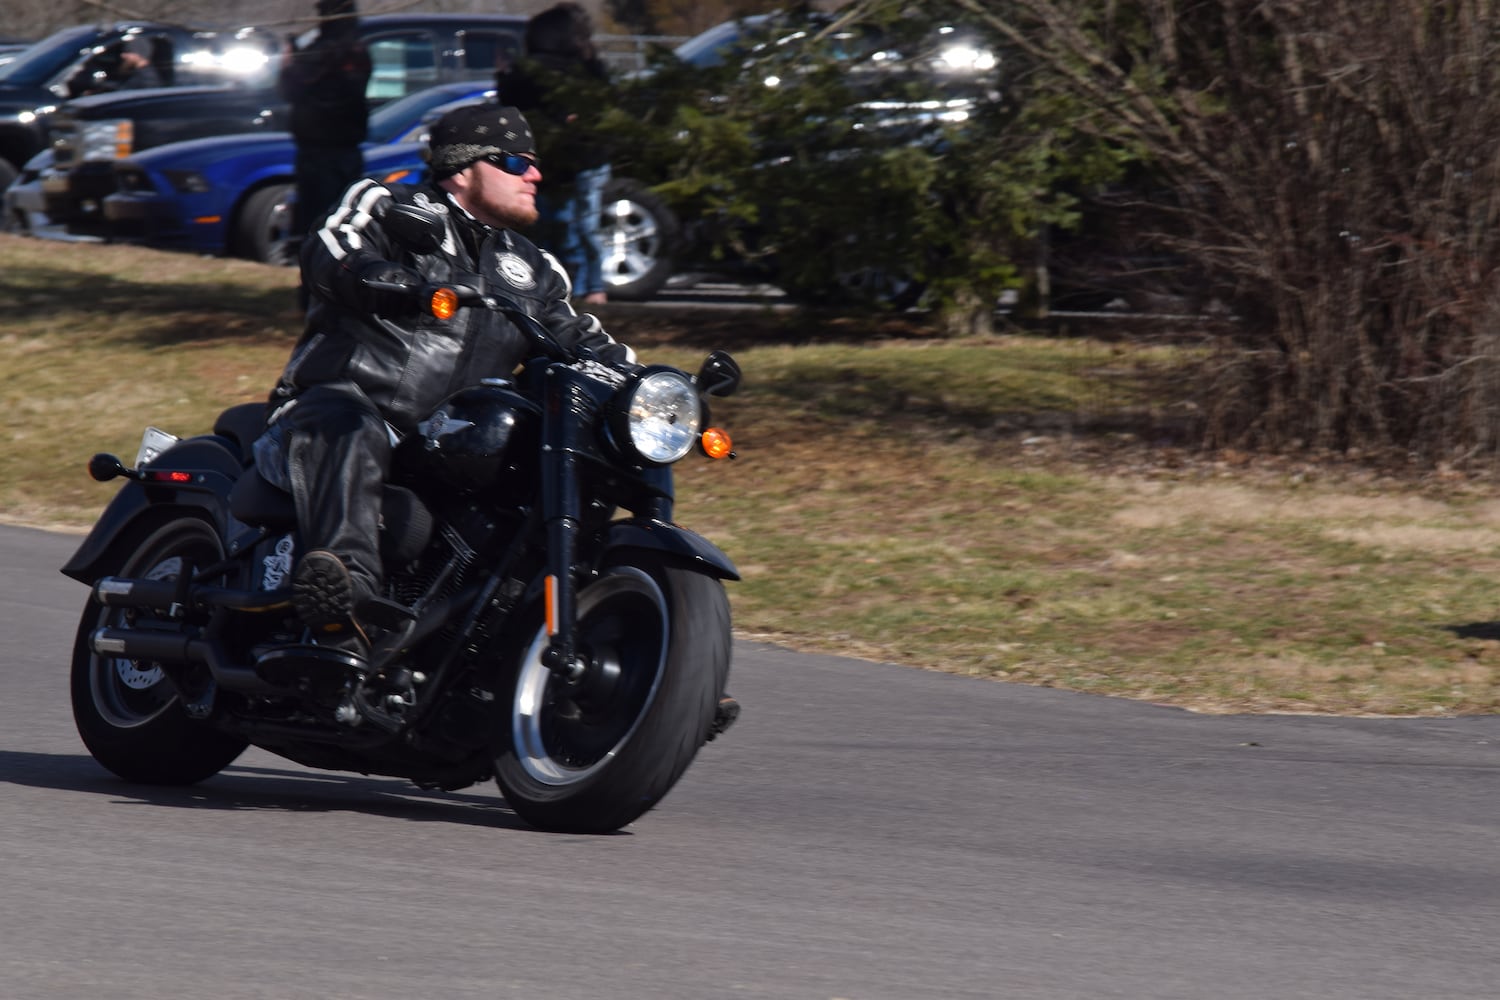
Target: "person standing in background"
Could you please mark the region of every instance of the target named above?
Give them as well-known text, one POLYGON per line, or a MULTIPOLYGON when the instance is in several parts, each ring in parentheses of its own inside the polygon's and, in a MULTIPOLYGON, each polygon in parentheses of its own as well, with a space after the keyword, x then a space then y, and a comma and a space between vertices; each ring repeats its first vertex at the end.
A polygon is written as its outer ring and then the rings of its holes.
POLYGON ((498 100, 526 112, 537 134, 539 157, 553 186, 539 198, 543 227, 539 242, 550 247, 569 270, 574 298, 593 305, 608 301, 603 271, 605 247, 600 229, 603 191, 611 176, 609 148, 595 125, 611 101, 609 76, 593 42, 593 20, 581 5, 565 0, 531 17, 525 30, 525 57, 515 66, 502 68, 497 74, 498 100))
POLYGON ((372 70, 370 57, 359 35, 355 0, 318 0, 316 10, 322 21, 315 38, 301 50, 290 39, 282 57, 277 90, 290 106, 290 130, 295 142, 294 179, 297 194, 293 222, 293 241, 298 244, 350 185, 364 176, 362 145, 367 136, 366 90, 372 70))

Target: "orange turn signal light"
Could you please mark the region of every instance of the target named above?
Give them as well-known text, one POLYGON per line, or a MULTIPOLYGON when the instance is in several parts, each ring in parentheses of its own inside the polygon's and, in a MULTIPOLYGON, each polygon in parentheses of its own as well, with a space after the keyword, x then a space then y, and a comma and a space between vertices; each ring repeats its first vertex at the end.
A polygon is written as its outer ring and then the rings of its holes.
POLYGON ((732 455, 732 442, 728 433, 720 428, 711 427, 702 432, 700 441, 703 451, 709 457, 715 459, 723 459, 732 455))
POLYGON ((546 629, 549 635, 556 635, 558 631, 558 625, 556 612, 557 594, 557 577, 549 574, 544 579, 544 608, 546 629))
POLYGON ((459 304, 457 294, 450 288, 442 287, 432 293, 429 304, 430 311, 435 317, 445 320, 449 319, 456 313, 459 304))

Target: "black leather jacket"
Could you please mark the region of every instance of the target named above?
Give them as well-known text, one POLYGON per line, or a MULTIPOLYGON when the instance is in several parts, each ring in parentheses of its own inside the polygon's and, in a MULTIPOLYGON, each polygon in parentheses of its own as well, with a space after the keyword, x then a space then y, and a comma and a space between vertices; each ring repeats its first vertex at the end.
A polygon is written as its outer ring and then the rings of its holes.
POLYGON ((303 241, 302 274, 311 296, 305 330, 271 398, 272 408, 314 384, 352 381, 401 435, 409 432, 451 393, 488 377, 507 377, 531 354, 525 335, 501 313, 467 306, 447 321, 413 311, 399 316, 376 316, 363 305, 368 296, 357 281, 360 270, 374 260, 394 261, 414 269, 429 281, 472 283, 479 274, 491 288, 515 300, 565 345, 584 344, 609 363, 634 362, 634 353, 608 336, 596 316, 576 313, 568 302, 570 288, 564 268, 550 255, 514 232, 483 225, 454 204, 443 190, 430 186, 384 186, 367 179, 352 186, 321 227, 303 241), (423 205, 445 217, 447 231, 443 246, 433 254, 415 254, 394 241, 379 222, 389 201, 423 205))

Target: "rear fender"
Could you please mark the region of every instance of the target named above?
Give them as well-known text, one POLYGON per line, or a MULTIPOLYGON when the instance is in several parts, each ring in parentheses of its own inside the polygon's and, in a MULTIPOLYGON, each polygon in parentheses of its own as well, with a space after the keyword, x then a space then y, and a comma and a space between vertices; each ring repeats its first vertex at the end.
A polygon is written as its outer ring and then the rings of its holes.
POLYGON ((149 466, 154 470, 184 470, 195 474, 187 484, 129 481, 116 493, 70 560, 60 569, 63 574, 87 584, 116 569, 125 554, 117 551, 122 539, 133 537, 138 525, 160 523, 185 513, 207 518, 224 538, 230 534, 228 494, 242 470, 242 465, 225 440, 211 435, 184 440, 161 453, 149 466))
POLYGON ((610 527, 604 545, 605 556, 610 556, 621 550, 640 549, 655 552, 682 568, 718 579, 740 580, 738 572, 730 558, 704 537, 676 524, 645 518, 632 518, 613 523, 610 527))

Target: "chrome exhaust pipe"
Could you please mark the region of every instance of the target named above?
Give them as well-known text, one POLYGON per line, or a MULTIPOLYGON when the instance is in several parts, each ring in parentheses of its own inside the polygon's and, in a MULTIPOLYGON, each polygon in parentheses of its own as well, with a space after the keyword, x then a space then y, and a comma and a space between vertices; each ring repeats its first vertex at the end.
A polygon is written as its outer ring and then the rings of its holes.
POLYGON ((281 690, 262 679, 253 669, 231 665, 225 662, 217 644, 208 640, 175 632, 140 631, 126 628, 102 627, 91 633, 90 647, 97 655, 160 663, 167 665, 202 665, 207 667, 215 683, 221 688, 246 693, 269 694, 281 690))
MULTIPOLYGON (((176 616, 188 610, 179 605, 179 583, 175 580, 145 580, 107 576, 96 582, 92 589, 92 598, 104 606, 152 609, 176 616)), ((289 589, 276 591, 251 591, 202 585, 189 587, 187 598, 189 605, 196 609, 219 608, 254 613, 283 609, 290 606, 291 593, 289 589)))

